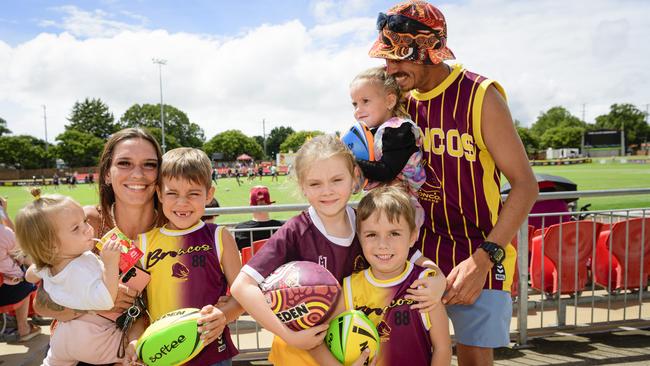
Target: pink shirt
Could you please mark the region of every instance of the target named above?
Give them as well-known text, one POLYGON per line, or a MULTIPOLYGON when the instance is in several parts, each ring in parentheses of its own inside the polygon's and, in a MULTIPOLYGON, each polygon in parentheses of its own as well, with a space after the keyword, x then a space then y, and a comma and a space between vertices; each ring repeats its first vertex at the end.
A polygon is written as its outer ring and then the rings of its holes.
MULTIPOLYGON (((10 253, 17 248, 15 236, 12 230, 5 226, 0 224, 0 272, 4 275, 19 278, 23 278, 24 274, 22 270, 10 255, 10 253)), ((8 284, 16 284, 8 280, 4 282, 8 284)))

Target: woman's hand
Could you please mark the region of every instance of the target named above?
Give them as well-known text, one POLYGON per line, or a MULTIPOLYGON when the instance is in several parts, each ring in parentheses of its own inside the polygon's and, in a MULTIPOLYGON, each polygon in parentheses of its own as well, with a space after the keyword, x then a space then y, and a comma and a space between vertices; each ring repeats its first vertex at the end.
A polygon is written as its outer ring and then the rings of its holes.
POLYGON ((221 336, 227 323, 226 322, 226 317, 222 311, 213 305, 206 305, 200 310, 201 318, 199 318, 197 322, 199 326, 197 331, 201 334, 200 338, 206 346, 221 336))
POLYGON ((132 289, 121 283, 118 286, 117 296, 114 302, 114 307, 108 311, 122 313, 132 306, 138 293, 136 290, 132 289))

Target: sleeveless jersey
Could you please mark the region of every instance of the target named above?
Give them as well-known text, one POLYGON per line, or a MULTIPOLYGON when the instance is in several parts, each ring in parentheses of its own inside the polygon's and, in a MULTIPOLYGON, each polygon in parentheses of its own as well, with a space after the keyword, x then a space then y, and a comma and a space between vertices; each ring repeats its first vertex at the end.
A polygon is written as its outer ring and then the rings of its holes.
MULTIPOLYGON (((425 220, 419 239, 420 249, 425 256, 434 260, 447 275, 459 263, 471 256, 493 228, 502 205, 500 194, 500 172, 486 147, 481 134, 481 114, 484 97, 489 86, 493 85, 505 98, 505 93, 500 85, 494 81, 466 70, 455 64, 450 75, 433 90, 423 93, 412 90, 406 101, 408 113, 424 133, 423 160, 427 179, 418 192, 418 198, 425 211, 425 220)), ((483 288, 510 291, 516 256, 515 248, 508 243, 504 264, 493 267, 483 288)))
MULTIPOLYGON (((201 222, 185 230, 173 230, 163 227, 154 229, 145 234, 140 235, 140 243, 145 256, 145 269, 152 275, 146 289, 149 313, 154 320, 171 311, 189 307, 200 308, 209 304, 216 304, 220 296, 225 296, 228 284, 221 263, 223 248, 221 240, 222 227, 201 222)), ((234 357, 238 352, 231 339, 228 327, 225 327, 222 336, 207 346, 186 365, 209 365, 234 357)))
POLYGON ((432 344, 428 330, 432 326, 428 314, 421 314, 418 310, 409 308, 415 301, 405 299, 406 291, 415 280, 436 273, 433 271, 407 262, 405 269, 400 275, 395 278, 387 280, 380 280, 374 277, 370 269, 355 273, 344 279, 343 286, 344 298, 346 310, 355 309, 364 312, 375 325, 380 336, 381 343, 377 365, 429 365, 432 358, 432 344))
MULTIPOLYGON (((321 220, 314 209, 310 207, 305 211, 287 221, 267 242, 241 270, 259 283, 277 268, 282 265, 291 261, 310 261, 318 264, 328 269, 339 282, 353 272, 367 267, 358 238, 354 232, 356 215, 354 209, 346 207, 350 227, 353 234, 350 238, 334 238, 328 235, 321 220)), ((282 338, 275 335, 269 355, 269 360, 275 365, 286 365, 319 366, 308 352, 288 345, 282 338)))

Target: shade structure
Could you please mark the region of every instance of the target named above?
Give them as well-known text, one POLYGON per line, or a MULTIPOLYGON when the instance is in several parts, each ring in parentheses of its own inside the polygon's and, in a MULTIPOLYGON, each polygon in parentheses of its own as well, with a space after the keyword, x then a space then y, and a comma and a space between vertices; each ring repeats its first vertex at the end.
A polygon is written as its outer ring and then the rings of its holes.
POLYGON ((244 153, 245 154, 242 154, 235 159, 237 160, 252 160, 252 157, 244 153))
MULTIPOLYGON (((535 174, 536 181, 537 181, 540 192, 568 192, 577 190, 577 184, 567 178, 559 176, 547 174, 535 174)), ((506 182, 503 186, 501 190, 501 194, 506 194, 510 192, 511 186, 509 182, 506 182)))
MULTIPOLYGON (((569 192, 577 190, 577 184, 570 180, 564 177, 546 174, 535 174, 535 176, 540 192, 569 192)), ((570 210, 568 204, 577 200, 577 198, 570 198, 566 199, 554 199, 535 202, 530 212, 531 214, 569 212, 570 210)), ((544 217, 529 217, 528 224, 534 226, 536 230, 542 227, 547 228, 552 225, 572 220, 572 216, 568 214, 558 214, 544 217)), ((512 186, 506 182, 501 189, 501 194, 506 194, 510 192, 512 186)))

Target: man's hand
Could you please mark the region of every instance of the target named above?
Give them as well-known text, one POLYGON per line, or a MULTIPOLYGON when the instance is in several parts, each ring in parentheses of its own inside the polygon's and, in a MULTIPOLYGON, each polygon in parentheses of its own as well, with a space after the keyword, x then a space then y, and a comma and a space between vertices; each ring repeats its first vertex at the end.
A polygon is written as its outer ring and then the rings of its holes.
POLYGON ((417 309, 422 313, 427 313, 431 311, 440 304, 442 296, 446 288, 446 281, 444 276, 441 271, 437 271, 436 275, 432 277, 424 277, 413 282, 407 292, 409 294, 404 297, 407 299, 411 299, 418 302, 410 307, 413 309, 417 309))
POLYGON ((463 261, 453 268, 447 278, 447 291, 442 300, 444 305, 451 305, 458 304, 469 305, 473 304, 480 295, 486 280, 488 274, 493 265, 489 258, 488 254, 482 249, 478 249, 471 257, 463 261))

